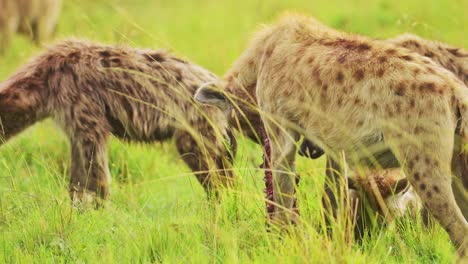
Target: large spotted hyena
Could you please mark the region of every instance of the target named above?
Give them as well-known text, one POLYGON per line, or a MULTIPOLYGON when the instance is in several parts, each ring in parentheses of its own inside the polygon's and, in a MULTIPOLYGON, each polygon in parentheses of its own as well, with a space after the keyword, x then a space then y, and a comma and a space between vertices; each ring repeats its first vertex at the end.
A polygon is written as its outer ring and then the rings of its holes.
POLYGON ((6 51, 11 41, 12 36, 17 32, 30 36, 35 43, 38 44, 50 37, 54 33, 61 8, 62 0, 0 0, 0 54, 6 51))
POLYGON ((111 46, 84 41, 70 40, 54 45, 25 65, 0 85, 0 115, 1 123, 0 136, 6 141, 37 121, 50 117, 62 127, 71 142, 71 161, 70 196, 75 201, 96 196, 98 202, 108 196, 110 176, 107 157, 107 142, 111 134, 119 138, 143 142, 163 141, 175 136, 177 148, 183 159, 192 170, 207 192, 211 192, 214 185, 228 185, 231 174, 229 170, 231 157, 235 151, 235 141, 228 129, 224 116, 216 107, 196 105, 192 98, 196 90, 202 83, 217 81, 217 77, 206 69, 176 57, 162 50, 135 49, 121 46, 111 46))
POLYGON ((468 143, 468 91, 463 83, 452 73, 423 56, 383 41, 377 41, 328 29, 312 19, 299 16, 287 16, 277 24, 266 28, 259 33, 248 48, 234 64, 221 88, 213 86, 203 86, 194 97, 199 101, 217 106, 232 117, 232 112, 246 105, 245 98, 256 98, 267 133, 264 138, 267 161, 271 161, 271 171, 267 170, 267 179, 272 171, 271 193, 274 206, 271 212, 272 223, 287 223, 296 217, 291 209, 294 202, 294 167, 297 141, 302 133, 314 141, 336 161, 344 151, 346 160, 353 168, 366 167, 402 167, 411 184, 429 211, 446 230, 458 251, 461 261, 468 261, 468 224, 455 200, 451 185, 452 172, 460 179, 467 174, 465 165, 468 157, 462 145, 468 143))

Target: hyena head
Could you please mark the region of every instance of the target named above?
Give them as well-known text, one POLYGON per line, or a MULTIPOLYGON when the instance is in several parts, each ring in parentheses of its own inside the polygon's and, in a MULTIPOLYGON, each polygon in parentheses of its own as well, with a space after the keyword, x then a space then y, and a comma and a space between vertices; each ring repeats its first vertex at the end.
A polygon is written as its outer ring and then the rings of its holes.
POLYGON ((46 117, 43 107, 44 96, 41 92, 44 83, 35 76, 29 76, 24 80, 18 80, 14 81, 8 80, 0 85, 0 137, 2 140, 6 140, 23 130, 24 126, 27 126, 46 117))
POLYGON ((355 193, 354 195, 361 200, 365 199, 370 202, 370 206, 377 212, 382 215, 385 215, 384 210, 387 210, 394 217, 398 218, 404 216, 409 210, 413 216, 422 207, 422 203, 412 187, 410 186, 408 181, 401 169, 395 168, 396 169, 377 170, 373 170, 360 173, 355 171, 350 172, 348 183, 349 190, 355 193))

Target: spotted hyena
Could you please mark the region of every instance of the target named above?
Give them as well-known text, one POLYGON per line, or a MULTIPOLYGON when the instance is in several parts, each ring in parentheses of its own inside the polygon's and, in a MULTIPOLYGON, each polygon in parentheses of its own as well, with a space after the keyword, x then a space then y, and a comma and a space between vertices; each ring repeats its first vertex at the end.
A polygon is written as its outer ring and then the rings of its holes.
POLYGON ((192 96, 202 83, 217 81, 217 77, 206 69, 176 57, 163 50, 136 49, 120 46, 111 46, 78 40, 68 40, 55 45, 29 62, 0 85, 0 113, 1 123, 0 136, 7 140, 36 122, 49 117, 56 121, 69 138, 71 147, 71 165, 70 192, 71 198, 78 201, 96 194, 99 200, 108 196, 110 177, 107 155, 107 142, 111 134, 122 139, 143 142, 163 141, 175 137, 177 148, 183 159, 195 173, 198 180, 209 193, 215 185, 227 185, 232 173, 227 170, 230 165, 230 157, 235 153, 235 141, 228 129, 224 116, 217 108, 209 106, 201 107, 193 102, 192 96))
MULTIPOLYGON (((455 200, 451 185, 451 172, 461 179, 467 172, 465 165, 468 160, 463 144, 468 143, 468 89, 456 76, 431 60, 393 44, 331 30, 310 18, 298 16, 287 16, 278 23, 259 32, 249 47, 234 64, 220 88, 213 86, 203 86, 196 94, 196 100, 217 106, 232 117, 232 110, 242 110, 247 99, 256 97, 260 113, 267 132, 263 139, 266 156, 271 165, 271 170, 266 170, 267 181, 272 173, 268 194, 272 193, 273 206, 270 217, 273 223, 288 223, 297 217, 290 209, 294 202, 294 179, 296 144, 302 133, 323 149, 333 160, 337 160, 341 152, 345 153, 346 162, 355 169, 361 167, 377 167, 388 168, 401 166, 418 195, 430 212, 446 230, 458 251, 461 261, 467 261, 468 235, 468 224, 455 200)), ((335 195, 331 193, 325 201, 336 201, 335 195)))
POLYGON ((38 44, 51 36, 55 30, 61 7, 62 0, 0 0, 0 53, 5 52, 9 45, 12 37, 16 32, 22 33, 30 36, 35 43, 38 44))

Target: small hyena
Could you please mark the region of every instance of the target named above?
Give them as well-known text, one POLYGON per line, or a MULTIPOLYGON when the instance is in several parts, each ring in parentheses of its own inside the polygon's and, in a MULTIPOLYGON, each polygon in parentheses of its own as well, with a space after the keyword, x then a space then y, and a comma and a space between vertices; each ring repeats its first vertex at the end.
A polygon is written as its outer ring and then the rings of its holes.
POLYGON ((10 43, 12 36, 17 32, 25 34, 31 37, 34 42, 38 44, 48 38, 54 33, 61 7, 62 0, 0 0, 0 54, 6 51, 10 43))
POLYGON ((273 172, 272 193, 275 206, 271 215, 273 222, 286 223, 296 217, 290 209, 294 202, 294 172, 296 148, 296 143, 302 133, 313 140, 335 160, 344 152, 348 164, 355 168, 364 167, 377 167, 388 168, 401 166, 415 190, 429 211, 447 231, 459 254, 461 261, 468 261, 468 223, 456 203, 451 185, 451 172, 461 179, 468 172, 465 167, 468 157, 462 145, 468 143, 468 88, 450 72, 423 56, 383 41, 377 41, 328 29, 311 19, 298 16, 284 18, 279 24, 268 27, 258 34, 251 45, 229 71, 222 89, 205 85, 196 94, 196 100, 215 105, 228 113, 239 105, 243 108, 246 95, 255 96, 269 137, 265 139, 265 151, 273 172), (454 164, 459 165, 451 169, 452 155, 454 164))
POLYGON ((193 102, 193 94, 202 83, 217 81, 217 77, 206 69, 176 57, 162 50, 146 50, 96 44, 90 42, 70 40, 56 44, 24 66, 0 85, 0 113, 1 123, 0 136, 7 140, 36 122, 51 116, 64 130, 70 141, 71 149, 71 168, 70 191, 71 198, 79 201, 97 193, 99 199, 108 197, 110 177, 107 158, 107 142, 110 134, 120 138, 143 142, 163 141, 175 136, 177 149, 188 166, 195 172, 196 176, 207 192, 215 185, 228 183, 232 173, 226 170, 230 164, 229 158, 235 153, 235 143, 222 113, 217 108, 209 106, 200 107, 193 102), (231 153, 229 144, 233 144, 231 153))

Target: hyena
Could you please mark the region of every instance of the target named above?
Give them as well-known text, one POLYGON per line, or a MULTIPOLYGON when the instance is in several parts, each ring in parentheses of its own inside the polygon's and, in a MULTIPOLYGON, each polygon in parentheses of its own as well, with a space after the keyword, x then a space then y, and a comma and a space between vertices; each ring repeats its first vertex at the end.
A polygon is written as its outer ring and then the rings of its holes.
POLYGON ((0 54, 5 52, 9 45, 13 36, 17 32, 30 36, 35 43, 38 44, 50 37, 54 33, 61 8, 62 0, 0 0, 0 54))
POLYGON ((25 65, 0 85, 0 111, 1 125, 0 136, 7 140, 38 121, 50 117, 62 128, 70 140, 71 152, 71 162, 70 195, 74 202, 96 197, 97 203, 108 196, 110 177, 107 155, 107 142, 110 135, 133 141, 144 142, 162 141, 175 138, 177 149, 186 163, 195 173, 198 180, 209 194, 215 186, 228 185, 232 176, 229 170, 231 157, 235 151, 235 141, 230 132, 223 114, 217 108, 209 106, 201 107, 193 101, 193 94, 202 83, 217 81, 217 77, 206 69, 177 57, 163 50, 136 49, 122 46, 112 46, 94 43, 83 40, 68 40, 54 45, 25 65))
MULTIPOLYGON (((195 97, 199 101, 217 106, 228 114, 245 106, 245 98, 256 98, 267 135, 264 139, 266 162, 272 166, 265 171, 267 179, 272 173, 271 189, 273 208, 270 216, 273 223, 288 223, 297 217, 290 209, 294 202, 294 179, 296 144, 302 133, 314 142, 336 161, 343 151, 347 163, 354 168, 367 167, 395 168, 401 166, 408 179, 425 206, 449 234, 451 241, 457 247, 461 263, 468 260, 468 224, 455 200, 451 185, 451 172, 460 179, 468 174, 465 165, 468 157, 463 145, 468 143, 468 91, 463 83, 451 73, 431 60, 393 44, 331 30, 310 18, 298 16, 287 16, 277 24, 266 28, 258 33, 251 44, 228 72, 222 87, 206 86, 201 87, 195 97), (460 169, 451 168, 452 159, 460 169)), ((329 201, 336 200, 332 192, 329 201)))

